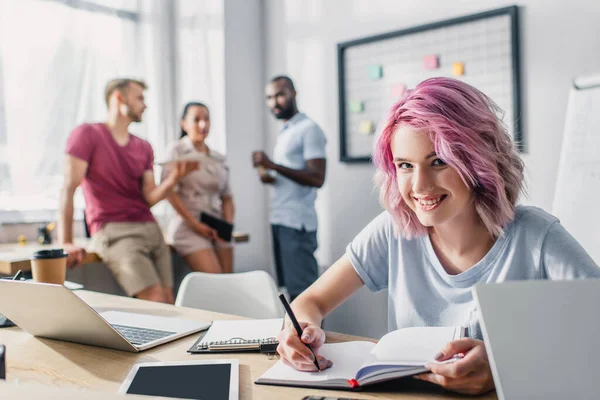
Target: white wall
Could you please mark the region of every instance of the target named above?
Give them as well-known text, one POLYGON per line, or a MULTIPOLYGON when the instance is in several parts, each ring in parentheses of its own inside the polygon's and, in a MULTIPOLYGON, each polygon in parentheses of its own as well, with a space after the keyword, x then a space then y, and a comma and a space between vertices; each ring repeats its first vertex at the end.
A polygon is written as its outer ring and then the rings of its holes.
POLYGON ((265 139, 263 121, 263 94, 264 55, 261 0, 224 0, 225 51, 225 95, 227 156, 231 174, 231 185, 236 205, 236 230, 250 233, 250 243, 236 245, 234 257, 235 271, 240 272, 259 269, 270 270, 271 257, 268 233, 266 192, 259 181, 251 163, 251 151, 265 147, 265 139))
MULTIPOLYGON (((371 189, 372 165, 345 165, 338 162, 337 78, 336 43, 347 40, 482 11, 513 5, 512 1, 488 0, 444 2, 437 0, 408 0, 398 1, 376 0, 264 0, 266 77, 282 73, 290 74, 298 88, 299 108, 319 123, 328 135, 328 167, 326 184, 320 191, 318 200, 320 249, 318 254, 321 264, 329 264, 343 254, 346 245, 368 221, 380 212, 376 196, 371 189)), ((528 151, 524 156, 528 170, 529 197, 524 202, 551 209, 566 109, 568 88, 573 77, 580 74, 600 71, 600 2, 593 0, 522 0, 520 4, 523 119, 524 134, 528 151)), ((376 296, 362 290, 326 321, 326 328, 362 335, 379 336, 386 330, 386 309, 385 294, 376 296)), ((269 149, 273 145, 278 126, 270 120, 267 124, 269 149)))

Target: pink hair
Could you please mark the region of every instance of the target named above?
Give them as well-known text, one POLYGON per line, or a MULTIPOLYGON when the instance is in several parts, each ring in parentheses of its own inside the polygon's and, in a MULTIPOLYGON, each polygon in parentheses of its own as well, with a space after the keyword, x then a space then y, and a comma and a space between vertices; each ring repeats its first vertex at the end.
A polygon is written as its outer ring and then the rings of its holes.
POLYGON ((466 83, 450 78, 438 77, 425 80, 409 91, 390 109, 375 146, 373 160, 377 170, 375 182, 379 190, 380 203, 392 216, 396 224, 396 233, 407 239, 426 234, 427 230, 403 200, 398 189, 391 148, 391 140, 401 124, 408 124, 417 129, 424 129, 429 132, 436 154, 445 162, 456 170, 465 184, 473 190, 476 211, 492 236, 498 237, 509 222, 513 219, 518 195, 523 189, 523 163, 499 115, 501 111, 495 103, 483 93, 466 83))

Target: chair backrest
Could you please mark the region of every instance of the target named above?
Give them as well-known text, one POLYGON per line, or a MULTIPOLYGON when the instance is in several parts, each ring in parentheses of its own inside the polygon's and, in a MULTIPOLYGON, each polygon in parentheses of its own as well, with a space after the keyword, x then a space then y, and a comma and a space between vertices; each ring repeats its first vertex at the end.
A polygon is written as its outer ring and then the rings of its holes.
POLYGON ((174 305, 195 308, 253 318, 262 318, 266 319, 283 317, 284 310, 277 296, 277 287, 272 277, 265 271, 259 270, 250 272, 227 274, 214 274, 198 272, 189 273, 182 282, 174 305))

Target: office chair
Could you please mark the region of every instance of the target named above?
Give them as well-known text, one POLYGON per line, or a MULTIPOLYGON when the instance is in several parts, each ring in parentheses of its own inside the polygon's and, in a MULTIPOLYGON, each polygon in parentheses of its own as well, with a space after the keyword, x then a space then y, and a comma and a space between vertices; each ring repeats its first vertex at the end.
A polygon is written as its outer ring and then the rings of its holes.
POLYGON ((272 277, 266 271, 259 270, 242 273, 224 274, 215 274, 199 272, 189 273, 182 282, 176 298, 175 305, 195 308, 253 318, 266 319, 283 317, 284 312, 281 304, 277 296, 277 287, 272 277))

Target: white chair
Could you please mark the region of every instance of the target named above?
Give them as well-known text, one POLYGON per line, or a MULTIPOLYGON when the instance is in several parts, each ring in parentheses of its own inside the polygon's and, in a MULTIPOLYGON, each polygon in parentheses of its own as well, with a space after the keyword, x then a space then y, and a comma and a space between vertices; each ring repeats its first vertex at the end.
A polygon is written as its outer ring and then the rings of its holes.
POLYGON ((175 305, 195 308, 253 318, 266 319, 283 317, 284 311, 280 301, 277 296, 277 287, 272 277, 266 271, 259 270, 250 272, 227 274, 214 274, 198 272, 189 273, 183 280, 176 298, 175 305))

